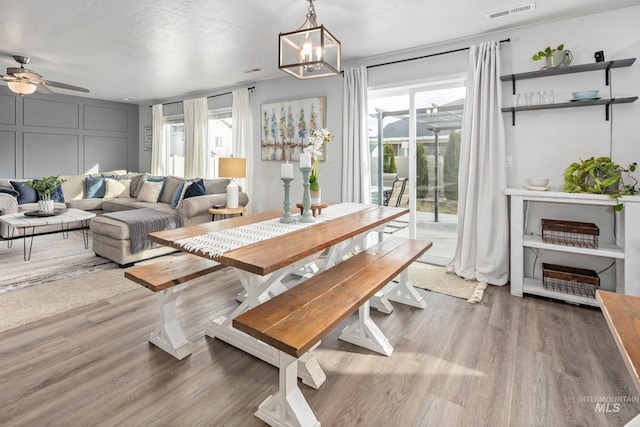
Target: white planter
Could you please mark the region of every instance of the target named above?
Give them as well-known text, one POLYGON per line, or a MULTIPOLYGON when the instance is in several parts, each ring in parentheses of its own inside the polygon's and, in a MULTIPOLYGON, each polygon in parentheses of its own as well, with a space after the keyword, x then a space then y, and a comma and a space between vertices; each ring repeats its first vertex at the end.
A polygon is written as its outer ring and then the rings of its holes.
POLYGON ((311 203, 313 205, 321 204, 321 189, 320 189, 316 191, 310 191, 311 203))
POLYGON ((38 208, 40 211, 47 212, 52 212, 54 209, 54 201, 50 199, 48 200, 39 200, 38 203, 38 208))

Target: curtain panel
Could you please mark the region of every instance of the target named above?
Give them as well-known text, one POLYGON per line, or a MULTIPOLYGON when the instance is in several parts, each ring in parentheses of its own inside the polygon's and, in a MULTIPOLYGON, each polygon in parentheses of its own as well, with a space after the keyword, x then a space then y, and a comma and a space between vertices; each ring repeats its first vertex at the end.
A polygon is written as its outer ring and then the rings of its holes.
POLYGON ((152 105, 152 141, 151 164, 151 173, 155 175, 167 175, 168 155, 168 142, 164 140, 164 129, 163 104, 152 105))
POLYGON ((454 257, 447 265, 447 269, 466 279, 502 286, 508 282, 509 270, 509 239, 508 202, 504 192, 507 186, 506 151, 502 114, 500 110, 501 97, 500 72, 500 45, 496 40, 470 47, 461 139, 461 147, 458 183, 459 187, 458 220, 457 232, 458 236, 456 251, 454 257))
POLYGON ((251 116, 250 93, 249 89, 244 88, 232 92, 232 118, 233 122, 232 133, 233 145, 232 156, 246 159, 246 178, 237 180, 238 184, 249 197, 250 201, 246 212, 251 213, 251 206, 253 182, 253 156, 251 116))
POLYGON ((211 178, 209 170, 209 160, 210 154, 208 140, 208 106, 207 97, 183 100, 185 135, 185 169, 184 173, 186 178, 211 178))
POLYGON ((342 202, 350 202, 371 203, 370 155, 369 151, 367 109, 367 70, 365 66, 344 70, 343 97, 343 143, 342 182, 342 202))

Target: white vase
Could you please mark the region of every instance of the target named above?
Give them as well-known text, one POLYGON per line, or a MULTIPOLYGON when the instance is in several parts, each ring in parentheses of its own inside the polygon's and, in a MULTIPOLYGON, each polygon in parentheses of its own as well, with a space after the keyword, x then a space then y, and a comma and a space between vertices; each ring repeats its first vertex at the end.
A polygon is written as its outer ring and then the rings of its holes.
POLYGON ((310 192, 311 202, 312 205, 316 205, 321 204, 321 188, 316 191, 311 190, 310 192))
POLYGON ((43 212, 53 212, 54 208, 54 201, 52 200, 51 199, 50 195, 40 194, 40 199, 38 202, 38 209, 43 212))

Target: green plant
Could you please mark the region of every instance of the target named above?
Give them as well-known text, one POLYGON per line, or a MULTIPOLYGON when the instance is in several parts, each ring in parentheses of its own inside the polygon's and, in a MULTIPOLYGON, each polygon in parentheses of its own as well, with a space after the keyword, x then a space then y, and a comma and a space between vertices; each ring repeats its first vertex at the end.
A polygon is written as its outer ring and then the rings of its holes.
MULTIPOLYGON (((592 157, 588 159, 573 163, 565 170, 564 192, 577 193, 606 194, 612 198, 617 200, 624 195, 633 195, 638 193, 638 180, 630 174, 637 169, 637 162, 631 163, 628 167, 624 168, 614 162, 608 157, 592 157), (625 183, 623 175, 633 182, 630 184, 625 183)), ((617 212, 623 209, 623 205, 619 203, 614 207, 617 212)))
POLYGON ((38 179, 25 181, 24 184, 29 186, 33 188, 41 195, 50 196, 52 192, 56 190, 63 182, 67 181, 58 177, 60 176, 50 176, 48 177, 43 177, 38 179))
POLYGON ((564 44, 560 44, 557 48, 553 49, 549 46, 543 51, 540 51, 533 55, 532 58, 535 61, 537 61, 548 56, 554 51, 560 51, 564 50, 564 44))
POLYGON ((383 147, 383 173, 397 173, 397 169, 395 161, 395 156, 393 146, 389 143, 385 143, 383 147))

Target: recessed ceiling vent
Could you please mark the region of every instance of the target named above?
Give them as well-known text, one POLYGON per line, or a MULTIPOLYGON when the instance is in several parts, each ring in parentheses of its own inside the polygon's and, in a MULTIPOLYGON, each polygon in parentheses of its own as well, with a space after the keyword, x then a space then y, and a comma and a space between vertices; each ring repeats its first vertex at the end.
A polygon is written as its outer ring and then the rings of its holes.
POLYGON ((491 19, 523 13, 528 12, 535 10, 535 2, 532 3, 512 8, 491 12, 485 13, 485 19, 491 19))

